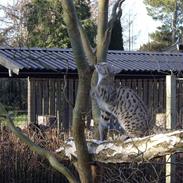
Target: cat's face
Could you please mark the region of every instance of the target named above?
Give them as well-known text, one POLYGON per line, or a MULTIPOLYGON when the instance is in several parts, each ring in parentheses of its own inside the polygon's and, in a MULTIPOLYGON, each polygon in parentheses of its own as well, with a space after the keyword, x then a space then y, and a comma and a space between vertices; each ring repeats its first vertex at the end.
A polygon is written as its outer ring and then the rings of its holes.
POLYGON ((120 72, 120 70, 114 66, 105 62, 97 64, 95 66, 96 71, 98 74, 98 84, 101 83, 101 80, 103 84, 106 84, 114 81, 114 78, 115 74, 120 72))

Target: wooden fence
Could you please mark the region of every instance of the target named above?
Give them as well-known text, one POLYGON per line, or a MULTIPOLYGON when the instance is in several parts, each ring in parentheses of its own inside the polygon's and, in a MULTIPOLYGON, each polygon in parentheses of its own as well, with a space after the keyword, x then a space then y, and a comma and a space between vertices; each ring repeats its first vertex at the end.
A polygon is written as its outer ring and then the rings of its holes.
MULTIPOLYGON (((33 122, 37 120, 37 115, 53 115, 57 116, 57 119, 61 125, 61 128, 66 129, 71 126, 72 118, 72 113, 73 107, 69 104, 66 99, 68 99, 73 104, 75 99, 77 88, 77 80, 69 79, 67 81, 67 87, 65 90, 65 97, 63 92, 64 88, 64 79, 42 79, 30 78, 28 86, 30 93, 28 97, 29 98, 28 103, 30 111, 29 115, 30 117, 29 121, 33 122)), ((159 113, 165 113, 165 79, 122 79, 120 81, 121 85, 127 86, 133 88, 145 102, 150 110, 152 114, 159 113)))
POLYGON ((31 122, 37 122, 38 116, 41 115, 47 115, 56 116, 59 123, 61 129, 67 129, 71 126, 72 120, 72 114, 74 102, 76 95, 78 80, 68 79, 66 82, 62 79, 51 78, 47 79, 48 78, 44 79, 29 78, 28 81, 28 101, 29 115, 28 113, 29 118, 28 121, 31 122))
POLYGON ((2 103, 11 110, 27 110, 27 81, 26 79, 18 78, 0 78, 0 102, 2 103))
MULTIPOLYGON (((4 79, 4 78, 0 80, 0 89, 1 93, 0 102, 6 105, 10 106, 14 109, 18 108, 22 110, 27 110, 27 105, 30 110, 29 113, 29 121, 33 122, 37 122, 38 116, 41 115, 52 115, 57 117, 58 124, 61 129, 66 129, 70 128, 72 121, 72 113, 73 107, 66 101, 68 100, 74 104, 77 90, 78 81, 75 79, 68 79, 66 87, 64 80, 59 78, 29 78, 27 83, 27 79, 14 79, 16 78, 4 79), (27 95, 27 87, 28 85, 29 91, 27 95), (28 99, 28 105, 27 102, 27 97, 28 99)), ((165 79, 135 79, 118 79, 122 86, 127 86, 135 90, 147 105, 149 110, 153 114, 154 118, 156 113, 165 113, 166 103, 166 86, 165 79)), ((183 81, 179 80, 181 81, 177 81, 176 89, 177 91, 177 121, 182 124, 183 118, 183 81)), ((91 118, 91 115, 88 117, 91 118)))
MULTIPOLYGON (((74 103, 78 82, 77 80, 69 79, 67 81, 67 87, 63 79, 55 78, 46 78, 42 79, 38 78, 29 78, 28 82, 23 79, 11 79, 7 80, 5 79, 0 81, 0 90, 3 94, 1 99, 4 104, 12 105, 11 101, 8 104, 8 100, 14 98, 16 102, 14 106, 21 105, 17 108, 23 109, 26 109, 25 104, 24 108, 22 106, 22 101, 27 104, 26 100, 27 98, 27 85, 29 90, 28 95, 29 101, 28 99, 29 104, 28 104, 31 109, 30 114, 32 122, 36 122, 38 115, 56 115, 60 125, 60 128, 64 129, 68 129, 71 125, 72 119, 72 106, 68 104, 66 98, 72 103, 74 103), (66 96, 65 99, 64 92, 66 96), (4 96, 9 96, 9 98, 4 96)), ((22 155, 18 152, 13 152, 10 147, 11 147, 11 143, 6 143, 5 141, 1 140, 2 145, 0 159, 0 182, 23 182, 27 183, 40 182, 44 182, 57 183, 58 180, 65 183, 65 179, 55 172, 49 168, 48 164, 39 164, 39 166, 36 165, 35 171, 29 167, 29 163, 33 163, 32 159, 28 157, 27 161, 31 160, 27 165, 22 161, 22 155), (6 152, 3 148, 7 146, 11 150, 6 152)), ((127 86, 135 90, 138 94, 143 100, 146 104, 150 110, 152 114, 161 113, 165 113, 166 100, 165 85, 165 79, 120 79, 119 81, 123 86, 127 86)), ((182 126, 183 112, 182 114, 183 106, 183 81, 179 80, 176 85, 177 101, 177 120, 182 126)), ((176 162, 176 176, 177 182, 182 182, 182 168, 183 157, 180 153, 176 162)))

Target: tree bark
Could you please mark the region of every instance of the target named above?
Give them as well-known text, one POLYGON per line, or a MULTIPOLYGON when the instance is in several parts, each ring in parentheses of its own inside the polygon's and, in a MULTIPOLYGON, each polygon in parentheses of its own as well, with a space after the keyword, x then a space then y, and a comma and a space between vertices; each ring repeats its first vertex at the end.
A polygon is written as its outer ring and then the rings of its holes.
POLYGON ((176 41, 176 37, 177 27, 176 29, 177 21, 178 11, 178 7, 177 0, 175 0, 175 8, 173 13, 172 26, 172 43, 173 45, 176 41))
MULTIPOLYGON (((176 130, 178 131, 166 132, 168 133, 159 134, 148 136, 141 138, 135 138, 129 139, 125 141, 118 140, 116 141, 104 141, 104 142, 93 140, 87 141, 89 152, 92 156, 94 161, 105 163, 113 163, 136 162, 141 162, 148 161, 154 158, 167 155, 173 154, 177 152, 183 152, 183 130, 176 130)), ((63 152, 66 153, 69 158, 73 157, 77 158, 75 151, 75 144, 70 141, 68 147, 67 143, 66 145, 63 152)), ((59 150, 56 151, 59 152, 59 150)))
POLYGON ((74 139, 76 145, 78 161, 77 160, 77 165, 80 178, 81 182, 86 183, 91 183, 92 181, 92 176, 90 162, 90 157, 88 153, 86 141, 84 133, 85 121, 85 116, 87 112, 86 109, 87 109, 88 99, 90 89, 91 75, 91 71, 88 63, 86 57, 82 43, 82 41, 79 28, 80 27, 75 8, 72 0, 62 0, 62 4, 64 15, 64 19, 67 26, 68 33, 70 38, 74 56, 76 62, 78 73, 79 80, 76 101, 75 106, 73 112, 72 130, 74 139))

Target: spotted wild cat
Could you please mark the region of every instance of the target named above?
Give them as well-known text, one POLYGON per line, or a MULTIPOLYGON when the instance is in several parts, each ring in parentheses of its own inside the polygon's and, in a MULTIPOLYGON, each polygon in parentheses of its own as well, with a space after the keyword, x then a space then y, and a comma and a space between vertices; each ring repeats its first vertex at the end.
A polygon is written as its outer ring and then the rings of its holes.
MULTIPOLYGON (((151 127, 150 122, 151 118, 148 112, 147 108, 144 103, 136 93, 136 92, 129 88, 120 86, 120 85, 115 84, 114 79, 115 74, 119 72, 118 71, 114 66, 107 63, 102 63, 95 65, 96 72, 98 73, 98 82, 95 88, 93 88, 92 94, 93 96, 96 100, 100 109, 105 112, 109 116, 111 114, 116 117, 118 121, 121 126, 125 131, 126 134, 131 137, 141 137, 147 135, 148 135, 149 131, 151 127)), ((104 125, 105 118, 104 120, 101 115, 101 120, 104 125)), ((101 128, 101 132, 100 136, 104 134, 101 128)), ((100 138, 103 139, 103 137, 100 138)), ((100 124, 99 127, 101 126, 100 124)))

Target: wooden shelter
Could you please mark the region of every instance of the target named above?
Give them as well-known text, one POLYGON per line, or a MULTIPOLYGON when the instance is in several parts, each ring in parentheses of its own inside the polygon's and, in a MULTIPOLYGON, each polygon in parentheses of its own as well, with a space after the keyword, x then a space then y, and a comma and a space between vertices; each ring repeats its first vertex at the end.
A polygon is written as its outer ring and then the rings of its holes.
MULTIPOLYGON (((71 49, 16 48, 0 48, 0 78, 25 78, 27 81, 27 98, 28 120, 29 123, 38 121, 38 116, 56 116, 58 127, 62 129, 67 129, 70 127, 72 120, 72 105, 68 104, 68 100, 74 104, 77 90, 78 79, 77 76, 77 70, 72 53, 71 49)), ((135 90, 147 105, 154 118, 159 114, 163 114, 166 121, 166 128, 176 128, 176 126, 182 126, 183 116, 183 78, 183 53, 159 52, 138 52, 116 51, 108 51, 107 62, 108 62, 121 69, 121 71, 115 78, 124 86, 128 86, 135 90)), ((166 183, 175 180, 175 166, 169 166, 172 164, 166 164, 166 183)), ((166 157, 168 162, 175 162, 175 158, 166 157)), ((92 115, 90 115, 87 120, 90 121, 92 115)), ((24 87, 20 85, 19 87, 24 87)))
MULTIPOLYGON (((70 127, 72 120, 72 106, 66 101, 68 100, 73 104, 76 95, 78 79, 77 78, 77 70, 72 53, 71 49, 21 48, 0 48, 0 77, 2 78, 6 77, 17 78, 27 78, 27 98, 28 120, 30 122, 37 122, 38 118, 41 115, 56 116, 60 128, 67 129, 70 127)), ((172 88, 170 95, 173 90, 175 98, 176 98, 174 112, 177 118, 173 121, 180 122, 183 118, 182 112, 183 108, 183 83, 180 79, 172 86, 172 75, 175 81, 177 78, 181 78, 183 73, 183 53, 145 52, 110 51, 108 53, 107 61, 117 67, 121 68, 121 72, 117 75, 116 79, 120 81, 122 85, 131 87, 137 92, 147 105, 152 114, 161 113, 172 113, 172 109, 170 107, 166 108, 166 90, 168 91, 172 88)))

